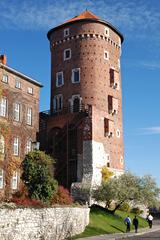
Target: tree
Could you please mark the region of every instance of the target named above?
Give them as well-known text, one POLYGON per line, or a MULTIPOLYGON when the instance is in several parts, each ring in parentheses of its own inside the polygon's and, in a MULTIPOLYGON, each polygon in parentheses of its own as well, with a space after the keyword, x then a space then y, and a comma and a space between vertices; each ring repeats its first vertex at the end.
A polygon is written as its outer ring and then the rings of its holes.
POLYGON ((118 177, 114 177, 109 179, 107 182, 103 182, 102 185, 93 191, 92 196, 96 201, 102 201, 106 203, 106 208, 108 209, 111 202, 114 201, 115 205, 114 209, 110 211, 114 214, 117 209, 125 202, 134 201, 134 203, 145 204, 148 206, 156 202, 157 201, 159 196, 160 190, 157 186, 155 181, 154 180, 151 176, 138 177, 131 173, 127 172, 118 177))
POLYGON ((53 169, 54 160, 48 155, 41 151, 36 150, 29 153, 25 156, 25 158, 22 163, 22 167, 23 171, 22 176, 21 178, 26 186, 27 186, 28 190, 29 197, 32 199, 42 200, 44 202, 49 202, 53 196, 57 189, 57 182, 54 178, 54 173, 53 169))
POLYGON ((114 175, 113 172, 112 172, 107 168, 109 167, 104 166, 101 171, 102 175, 102 180, 103 182, 107 182, 111 176, 112 177, 114 175))

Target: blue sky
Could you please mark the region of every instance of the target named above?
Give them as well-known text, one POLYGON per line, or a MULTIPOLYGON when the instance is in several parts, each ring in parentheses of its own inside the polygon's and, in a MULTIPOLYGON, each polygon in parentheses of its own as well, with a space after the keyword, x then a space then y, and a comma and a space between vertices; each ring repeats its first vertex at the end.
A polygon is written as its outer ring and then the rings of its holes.
POLYGON ((0 13, 1 17, 0 26, 0 54, 6 53, 8 60, 8 65, 40 81, 44 86, 41 92, 40 111, 49 109, 50 81, 50 56, 49 43, 46 36, 48 30, 57 25, 87 9, 116 26, 124 35, 125 39, 122 48, 121 67, 122 71, 123 99, 123 115, 124 127, 125 159, 126 169, 130 170, 139 175, 150 174, 155 178, 160 186, 160 106, 159 108, 160 100, 160 0, 88 0, 61 0, 57 1, 51 0, 28 1, 20 0, 0 0, 0 13))

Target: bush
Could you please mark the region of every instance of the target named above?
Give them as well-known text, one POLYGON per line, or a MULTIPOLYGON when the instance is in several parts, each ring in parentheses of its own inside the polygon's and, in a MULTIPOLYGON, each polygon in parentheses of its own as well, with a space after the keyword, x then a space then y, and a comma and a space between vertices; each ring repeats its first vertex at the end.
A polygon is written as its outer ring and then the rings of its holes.
POLYGON ((27 198, 19 198, 13 197, 11 201, 17 205, 17 206, 30 207, 44 207, 44 205, 41 201, 33 199, 27 198))
POLYGON ((25 156, 25 158, 22 163, 23 172, 21 177, 24 183, 28 190, 28 196, 29 198, 39 200, 44 202, 45 203, 49 203, 54 193, 57 189, 57 182, 54 178, 53 169, 54 159, 53 159, 48 155, 41 151, 36 150, 29 153, 25 156))
POLYGON ((70 194, 69 191, 62 186, 60 186, 59 185, 58 190, 56 194, 54 194, 52 201, 52 205, 56 204, 65 205, 69 205, 73 203, 73 199, 70 194))
POLYGON ((143 210, 141 210, 137 207, 131 209, 131 213, 133 213, 137 215, 139 215, 143 213, 143 210))
POLYGON ((129 204, 127 203, 123 203, 119 208, 119 210, 121 210, 125 212, 130 212, 131 208, 129 204))

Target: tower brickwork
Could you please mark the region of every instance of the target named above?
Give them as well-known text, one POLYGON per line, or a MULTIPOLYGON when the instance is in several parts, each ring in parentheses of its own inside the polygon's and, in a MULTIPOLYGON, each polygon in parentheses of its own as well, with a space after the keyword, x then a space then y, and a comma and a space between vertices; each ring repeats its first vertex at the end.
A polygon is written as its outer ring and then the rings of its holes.
POLYGON ((57 175, 60 181, 64 186, 67 181, 66 187, 72 185, 73 190, 78 186, 87 184, 93 186, 101 183, 102 179, 101 168, 106 166, 116 174, 121 174, 124 169, 124 151, 123 142, 122 109, 121 75, 120 68, 121 45, 123 41, 123 37, 121 33, 109 23, 100 19, 89 11, 83 13, 59 26, 52 29, 48 32, 48 38, 50 42, 51 60, 51 88, 50 111, 49 115, 41 112, 41 126, 44 122, 45 127, 41 131, 41 136, 47 134, 47 138, 46 142, 42 141, 42 148, 47 148, 49 152, 57 157, 57 175), (56 153, 60 142, 61 142, 60 153, 56 153), (61 163, 58 167, 58 162, 61 163))

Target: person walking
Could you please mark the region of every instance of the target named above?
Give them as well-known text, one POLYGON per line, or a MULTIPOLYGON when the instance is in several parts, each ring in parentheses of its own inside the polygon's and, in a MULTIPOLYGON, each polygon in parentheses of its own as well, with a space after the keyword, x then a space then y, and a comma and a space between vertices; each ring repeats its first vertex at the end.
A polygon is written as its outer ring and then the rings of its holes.
POLYGON ((139 222, 137 216, 135 216, 133 220, 133 224, 135 229, 135 233, 139 232, 138 231, 138 226, 139 222))
POLYGON ((125 223, 127 227, 126 228, 126 232, 130 232, 131 222, 131 220, 129 216, 127 216, 124 221, 124 223, 125 223))
POLYGON ((147 218, 148 224, 149 224, 149 228, 153 228, 152 227, 153 221, 152 223, 153 219, 153 217, 150 213, 147 218))

